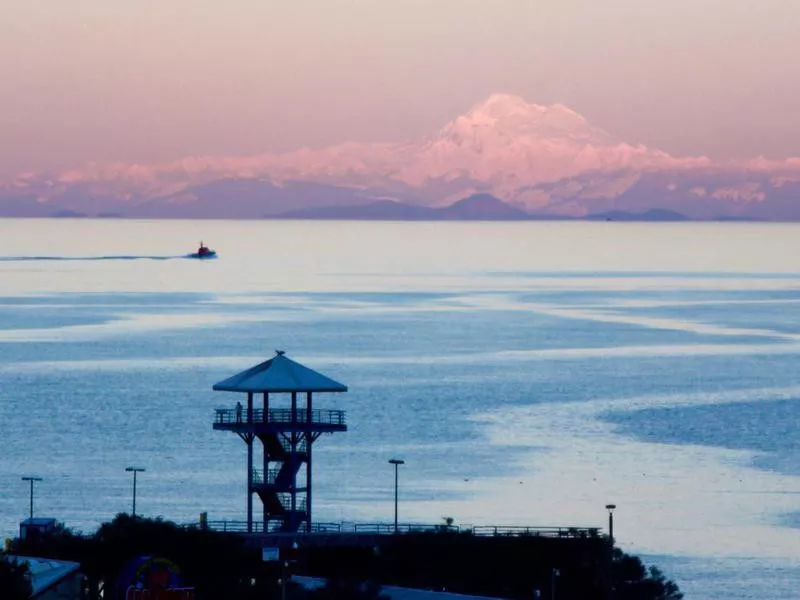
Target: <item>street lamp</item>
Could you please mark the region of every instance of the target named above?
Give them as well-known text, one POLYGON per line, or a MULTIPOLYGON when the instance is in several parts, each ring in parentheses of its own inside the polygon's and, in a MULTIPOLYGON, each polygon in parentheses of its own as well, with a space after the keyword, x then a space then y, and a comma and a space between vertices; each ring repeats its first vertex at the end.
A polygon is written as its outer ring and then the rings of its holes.
POLYGON ((391 459, 387 462, 394 465, 395 469, 395 479, 394 502, 394 526, 395 534, 399 533, 398 532, 398 471, 399 465, 405 464, 404 460, 398 459, 391 459))
POLYGON ((133 472, 133 494, 132 517, 135 521, 136 515, 136 496, 137 472, 143 472, 146 470, 143 468, 130 466, 125 469, 126 472, 133 472))
POLYGON ((609 528, 609 540, 612 547, 614 545, 613 526, 613 512, 616 508, 616 504, 608 504, 604 507, 608 510, 609 528))
POLYGON ((21 479, 24 481, 30 481, 30 495, 29 499, 30 513, 30 518, 33 519, 33 494, 34 482, 41 482, 43 478, 32 476, 23 476, 21 479))
POLYGON ((551 568, 551 600, 556 600, 556 581, 560 574, 560 570, 556 568, 551 568))
POLYGON ((281 560, 281 576, 280 580, 281 588, 281 600, 286 600, 286 582, 289 572, 290 563, 297 563, 297 558, 299 546, 296 540, 292 542, 290 555, 288 559, 281 560))

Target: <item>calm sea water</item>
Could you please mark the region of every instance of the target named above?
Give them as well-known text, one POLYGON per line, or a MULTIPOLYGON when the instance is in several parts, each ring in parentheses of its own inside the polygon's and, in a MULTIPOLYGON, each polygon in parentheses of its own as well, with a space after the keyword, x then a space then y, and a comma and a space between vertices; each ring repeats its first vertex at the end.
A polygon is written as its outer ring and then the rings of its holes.
POLYGON ((214 407, 235 405, 238 396, 210 391, 213 383, 271 356, 276 348, 351 387, 349 393, 320 397, 319 406, 346 409, 350 430, 320 439, 315 456, 315 507, 317 520, 392 520, 393 472, 387 458, 405 458, 400 477, 401 521, 436 522, 449 515, 459 524, 606 525, 605 503, 616 503, 615 536, 622 547, 662 567, 692 599, 797 598, 800 579, 800 430, 797 419, 800 394, 800 226, 764 224, 450 223, 0 220, 0 534, 11 536, 28 511, 28 488, 21 475, 43 476, 35 491, 35 512, 86 531, 130 506, 131 482, 126 465, 146 467, 138 481, 137 510, 177 521, 194 521, 203 510, 213 519, 244 517, 245 452, 237 436, 211 430, 214 407), (182 258, 201 238, 220 253, 219 259, 203 262, 182 258))

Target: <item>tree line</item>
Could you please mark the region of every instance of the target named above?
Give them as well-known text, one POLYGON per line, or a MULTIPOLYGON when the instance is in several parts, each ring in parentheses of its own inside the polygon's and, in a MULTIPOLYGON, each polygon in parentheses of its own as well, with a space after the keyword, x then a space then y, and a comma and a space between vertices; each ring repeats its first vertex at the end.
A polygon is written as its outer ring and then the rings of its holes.
MULTIPOLYGON (((309 544, 298 538, 299 549, 284 555, 278 563, 263 562, 260 548, 248 545, 246 536, 177 525, 165 520, 119 515, 90 534, 77 533, 59 525, 54 532, 38 538, 12 540, 10 553, 78 562, 86 579, 85 594, 86 600, 124 600, 132 563, 138 557, 159 556, 173 565, 183 587, 192 587, 195 600, 375 600, 386 595, 381 586, 401 586, 510 599, 552 598, 580 598, 588 600, 679 600, 683 597, 677 585, 655 567, 646 567, 640 559, 611 546, 607 538, 557 539, 532 536, 507 536, 485 537, 447 530, 379 536, 373 545, 309 544), (293 583, 293 574, 326 578, 329 584, 311 592, 293 583)), ((0 560, 0 599, 28 600, 31 585, 24 566, 0 560)))

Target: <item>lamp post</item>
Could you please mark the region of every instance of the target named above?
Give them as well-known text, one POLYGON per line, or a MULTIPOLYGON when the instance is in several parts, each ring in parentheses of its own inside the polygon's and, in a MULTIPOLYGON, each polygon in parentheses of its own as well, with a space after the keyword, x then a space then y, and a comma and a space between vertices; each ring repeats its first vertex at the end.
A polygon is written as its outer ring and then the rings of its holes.
POLYGON ((30 482, 29 510, 30 519, 34 518, 33 517, 33 494, 34 482, 41 482, 43 478, 32 476, 24 476, 20 479, 30 482))
POLYGON ((139 467, 128 466, 124 471, 133 473, 133 492, 132 513, 132 517, 135 521, 136 515, 136 498, 137 476, 137 472, 144 472, 146 469, 139 467))
POLYGON ((297 558, 299 546, 296 540, 291 544, 291 552, 289 558, 281 560, 281 576, 280 580, 281 586, 281 600, 286 600, 286 584, 289 572, 290 563, 297 563, 297 558))
POLYGON ((612 548, 614 544, 613 527, 613 512, 616 508, 616 504, 608 504, 604 507, 608 510, 609 528, 609 541, 612 548))
POLYGON ((398 459, 391 459, 387 462, 394 465, 395 469, 394 504, 394 531, 396 535, 398 532, 398 471, 399 465, 405 464, 404 460, 398 459))
POLYGON ((560 575, 560 571, 556 568, 551 568, 551 600, 556 600, 556 580, 560 575))

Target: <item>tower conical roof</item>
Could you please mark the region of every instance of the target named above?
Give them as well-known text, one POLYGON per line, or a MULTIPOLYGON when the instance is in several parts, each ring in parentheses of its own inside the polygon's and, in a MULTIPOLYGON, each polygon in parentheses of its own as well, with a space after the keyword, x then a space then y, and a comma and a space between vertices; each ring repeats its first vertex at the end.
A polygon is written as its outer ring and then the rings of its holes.
POLYGON ((213 385, 213 390, 218 391, 251 392, 255 393, 266 392, 344 392, 348 390, 346 386, 286 357, 284 352, 279 350, 274 357, 213 385))

